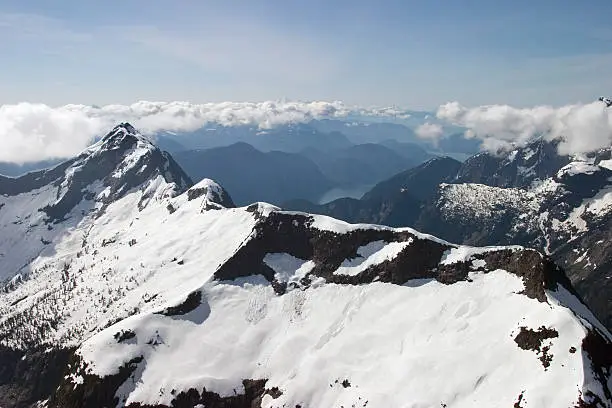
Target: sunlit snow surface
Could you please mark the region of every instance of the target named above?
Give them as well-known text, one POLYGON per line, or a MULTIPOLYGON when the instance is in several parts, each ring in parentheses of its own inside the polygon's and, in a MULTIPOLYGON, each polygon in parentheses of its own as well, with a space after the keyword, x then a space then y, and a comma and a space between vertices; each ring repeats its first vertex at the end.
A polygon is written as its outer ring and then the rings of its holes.
MULTIPOLYGON (((601 219, 612 212, 612 180, 592 197, 582 199, 580 203, 566 210, 551 212, 544 209, 551 207, 556 208, 565 202, 562 198, 567 192, 564 184, 552 178, 548 178, 534 183, 530 189, 492 187, 487 185, 471 183, 459 184, 441 184, 438 203, 441 213, 448 219, 464 217, 481 222, 498 220, 509 215, 514 217, 513 231, 528 233, 536 231, 543 236, 555 235, 561 237, 560 242, 572 241, 589 230, 587 220, 601 219)), ((588 162, 579 162, 575 161, 565 166, 557 172, 557 177, 571 177, 583 174, 592 175, 604 169, 609 161, 602 161, 598 166, 588 162)))
MULTIPOLYGON (((586 331, 573 313, 557 302, 566 302, 569 296, 564 290, 559 294, 550 294, 552 306, 517 294, 524 289, 520 278, 500 270, 488 274, 472 273, 472 281, 446 285, 431 280, 402 286, 380 283, 358 286, 324 285, 304 290, 294 290, 278 297, 264 278, 257 276, 219 283, 209 282, 202 285, 203 299, 200 307, 184 316, 167 317, 146 313, 129 318, 87 341, 80 351, 85 360, 93 363, 93 373, 104 375, 116 373, 120 365, 142 354, 147 362, 121 391, 127 402, 171 403, 171 389, 203 388, 227 396, 243 392, 241 380, 245 378, 268 378, 270 387, 275 385, 284 392, 279 399, 265 398, 263 407, 290 406, 366 406, 382 407, 393 406, 438 406, 443 403, 451 407, 496 406, 502 402, 512 403, 524 389, 524 406, 543 407, 570 406, 582 388, 582 353, 568 353, 571 346, 579 348, 586 331), (518 348, 513 340, 521 326, 537 328, 543 325, 558 329, 561 337, 548 342, 553 360, 546 372, 535 353, 518 348), (113 335, 122 329, 135 331, 136 341, 132 344, 118 343, 113 335), (340 385, 346 378, 352 384, 349 389, 340 385), (151 347, 151 338, 161 344, 151 347)), ((272 257, 267 260, 289 273, 290 261, 279 262, 280 257, 272 257)), ((305 265, 298 261, 293 264, 298 270, 305 265)))
POLYGON ((354 259, 346 260, 343 263, 333 274, 354 276, 364 271, 373 265, 379 264, 386 260, 390 260, 396 257, 401 251, 412 243, 411 239, 404 242, 397 242, 387 243, 383 241, 378 241, 372 242, 358 249, 358 257, 354 259))
MULTIPOLYGON (((471 281, 448 285, 422 279, 402 286, 380 283, 358 286, 316 285, 305 290, 296 289, 278 297, 264 277, 256 276, 223 282, 211 281, 212 273, 250 237, 256 218, 245 209, 212 210, 200 214, 198 199, 190 202, 181 196, 173 200, 177 212, 170 214, 160 204, 135 215, 126 212, 137 200, 135 196, 114 204, 89 235, 90 243, 110 236, 117 241, 99 249, 100 267, 87 270, 78 304, 82 314, 76 312, 65 322, 66 327, 107 321, 137 306, 140 312, 89 338, 78 351, 96 375, 114 374, 122 364, 141 354, 146 359, 119 391, 126 403, 169 404, 174 397, 170 390, 203 389, 228 396, 243 392, 242 378, 265 378, 284 393, 276 399, 266 395, 262 407, 291 406, 317 407, 350 406, 428 406, 467 407, 512 404, 524 390, 523 406, 539 407, 571 406, 584 384, 582 353, 569 354, 570 346, 579 349, 586 330, 572 312, 551 299, 552 306, 524 296, 521 279, 504 271, 471 274, 471 281), (522 326, 536 329, 542 325, 558 329, 561 337, 545 342, 554 358, 546 372, 536 353, 520 349, 513 340, 522 326), (88 299, 88 289, 103 293, 134 277, 139 284, 102 312, 88 299), (202 289, 202 305, 185 315, 168 317, 153 312, 182 302, 187 294, 202 289), (122 330, 132 330, 137 336, 129 342, 118 343, 114 335, 122 330), (341 384, 345 379, 352 385, 346 388, 341 384), (133 246, 126 245, 131 238, 137 241, 133 246)), ((264 260, 283 281, 295 281, 309 271, 313 264, 285 254, 269 254, 264 260)), ((341 268, 360 268, 363 262, 374 263, 391 258, 401 244, 375 242, 359 250, 362 261, 349 261, 341 268)), ((482 251, 461 247, 446 255, 446 261, 460 260, 482 251)), ((314 225, 343 232, 354 227, 319 218, 314 225)), ((550 295, 564 303, 569 294, 550 295)), ((85 255, 80 262, 92 262, 92 258, 85 255)), ((67 243, 60 251, 74 247, 67 243)))
MULTIPOLYGON (((415 280, 399 285, 378 282, 354 286, 326 283, 322 278, 306 288, 297 287, 277 296, 269 282, 259 275, 219 282, 212 279, 214 272, 254 236, 257 221, 279 209, 261 202, 255 211, 246 208, 202 210, 208 195, 189 200, 187 193, 170 199, 164 192, 170 187, 161 177, 109 205, 99 219, 88 213, 95 204, 81 203, 62 226, 51 230, 36 217, 26 221, 31 200, 52 201, 54 192, 42 189, 26 196, 2 197, 7 207, 0 210, 0 220, 11 234, 2 234, 2 272, 6 280, 21 272, 29 277, 0 297, 0 329, 9 330, 11 319, 25 316, 36 324, 53 323, 38 340, 50 345, 79 346, 78 353, 96 376, 115 374, 121 365, 137 356, 145 357, 131 376, 118 390, 119 403, 170 404, 176 392, 203 388, 226 397, 243 392, 242 379, 268 379, 267 387, 278 387, 282 394, 276 399, 265 395, 261 407, 446 407, 450 408, 512 406, 523 393, 522 407, 572 407, 585 385, 597 390, 583 374, 590 369, 582 358, 581 343, 590 324, 600 325, 565 289, 548 293, 549 304, 524 296, 522 279, 501 269, 488 273, 471 272, 469 280, 446 285, 433 280, 415 280), (559 337, 544 342, 553 358, 546 371, 535 352, 518 348, 514 340, 522 326, 534 329, 544 326, 558 330, 559 337), (201 290, 201 305, 184 315, 168 316, 155 313, 183 302, 190 293, 201 290), (118 342, 114 336, 124 329, 136 333, 130 341, 118 342), (143 193, 151 196, 147 205, 139 211, 143 193), (52 244, 33 245, 42 238, 52 244), (10 224, 14 219, 24 219, 24 224, 10 224), (583 317, 577 317, 566 305, 583 317)), ((335 273, 354 276, 368 267, 392 259, 413 241, 398 242, 375 241, 358 249, 358 258, 347 259, 335 273)), ((298 282, 314 267, 313 262, 282 253, 269 253, 264 259, 280 282, 298 282)), ((352 225, 326 217, 313 215, 311 227, 341 234, 363 228, 389 229, 370 225, 352 225)), ((467 260, 486 250, 459 246, 445 253, 440 260, 445 265, 467 260)), ((23 331, 2 339, 4 346, 22 347, 23 331)), ((439 240, 406 228, 415 238, 439 240)), ((74 375, 68 377, 77 387, 84 378, 74 375)), ((482 267, 482 261, 474 261, 471 266, 482 267)), ((200 186, 215 187, 207 181, 200 186)))

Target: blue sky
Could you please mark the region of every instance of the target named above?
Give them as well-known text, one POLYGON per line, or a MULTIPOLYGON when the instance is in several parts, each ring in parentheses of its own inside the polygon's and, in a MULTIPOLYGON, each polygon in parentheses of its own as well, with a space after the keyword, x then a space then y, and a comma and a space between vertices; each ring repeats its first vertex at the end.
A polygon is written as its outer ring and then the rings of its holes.
POLYGON ((114 103, 128 104, 138 100, 235 101, 257 101, 283 98, 307 100, 342 100, 350 104, 373 105, 396 104, 417 109, 432 109, 451 100, 467 105, 503 103, 519 106, 589 102, 602 94, 612 93, 612 1, 581 2, 565 0, 511 1, 442 0, 422 1, 276 1, 190 1, 132 0, 95 2, 66 0, 55 2, 34 0, 26 2, 0 0, 0 103, 41 102, 53 105, 76 103, 104 105, 114 103))

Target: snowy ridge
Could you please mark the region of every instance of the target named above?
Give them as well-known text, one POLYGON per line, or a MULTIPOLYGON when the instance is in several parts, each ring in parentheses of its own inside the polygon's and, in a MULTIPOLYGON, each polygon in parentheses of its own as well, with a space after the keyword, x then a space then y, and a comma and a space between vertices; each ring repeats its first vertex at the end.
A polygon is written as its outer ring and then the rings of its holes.
MULTIPOLYGON (((241 379, 265 377, 267 389, 278 388, 280 396, 264 395, 260 406, 271 407, 286 405, 319 406, 400 406, 404 403, 439 404, 455 407, 495 406, 501 402, 513 403, 523 394, 523 406, 546 407, 568 406, 578 402, 583 389, 581 376, 568 376, 568 372, 582 372, 584 361, 580 353, 567 353, 569 349, 580 345, 587 332, 571 312, 558 302, 551 312, 549 305, 524 302, 516 293, 522 289, 522 283, 516 276, 500 271, 474 275, 472 282, 447 286, 432 280, 414 288, 373 283, 367 287, 326 285, 278 297, 263 278, 242 279, 234 284, 208 285, 202 289, 203 304, 180 318, 141 315, 125 321, 85 343, 80 352, 85 360, 94 363, 90 375, 114 374, 124 362, 143 356, 144 360, 118 393, 120 404, 172 405, 176 393, 186 389, 205 390, 226 398, 246 392, 241 379), (525 326, 536 329, 541 326, 565 328, 559 337, 544 340, 543 345, 552 361, 548 367, 543 366, 536 353, 519 348, 513 340, 525 326), (129 341, 117 342, 115 334, 122 331, 134 336, 129 341), (490 332, 507 334, 504 341, 491 343, 490 332), (524 373, 518 382, 513 367, 524 373), (444 383, 436 383, 437 376, 445 376, 444 383), (420 310, 418 314, 405 314, 409 310, 420 310), (226 342, 237 343, 229 351, 226 342), (466 368, 455 375, 457 366, 466 368), (381 320, 380 310, 386 310, 381 320)), ((604 394, 596 382, 592 387, 599 396, 604 394)))
MULTIPOLYGON (((587 312, 578 320, 570 308, 574 297, 561 286, 531 296, 524 294, 535 283, 497 266, 536 262, 530 268, 547 268, 542 256, 519 247, 479 249, 449 246, 417 237, 404 230, 333 225, 322 226, 319 217, 296 213, 285 213, 258 203, 250 208, 224 209, 199 213, 190 220, 191 225, 227 217, 225 228, 245 227, 222 252, 209 244, 193 246, 199 258, 189 251, 183 254, 183 281, 192 276, 179 290, 153 276, 146 286, 160 301, 90 338, 77 351, 82 362, 65 381, 68 388, 90 387, 93 381, 104 389, 107 379, 120 374, 119 367, 128 364, 131 373, 116 391, 118 405, 173 406, 181 395, 191 389, 205 391, 223 399, 246 393, 244 379, 266 380, 261 391, 261 406, 272 407, 284 404, 308 406, 334 406, 338 404, 396 406, 407 401, 454 406, 471 406, 474 400, 485 405, 501 401, 514 402, 522 392, 524 406, 554 406, 577 403, 583 394, 604 395, 602 383, 583 384, 581 376, 573 377, 567 373, 584 371, 583 354, 568 352, 572 346, 582 351, 581 342, 594 326, 609 335, 587 312), (418 367, 434 366, 437 373, 449 373, 455 365, 465 365, 475 360, 483 362, 473 373, 453 379, 449 387, 435 390, 425 386, 432 379, 418 367), (543 325, 559 336, 545 340, 546 358, 518 346, 522 327, 536 330, 543 325), (495 368, 502 363, 481 355, 483 348, 498 356, 511 356, 516 365, 533 373, 511 387, 512 370, 499 373, 495 368), (351 272, 342 269, 350 260, 334 253, 324 256, 328 239, 334 237, 339 254, 354 248, 370 265, 351 272), (432 251, 431 270, 414 269, 415 276, 387 276, 386 272, 406 267, 408 261, 423 263, 414 256, 432 251), (508 341, 493 347, 487 333, 507 333, 508 341), (547 393, 545 384, 563 384, 564 393, 547 393), (310 234, 302 242, 314 242, 310 256, 298 237, 310 234), (448 252, 470 254, 449 261, 448 252), (458 276, 463 261, 472 266, 458 276), (272 269, 272 275, 258 266, 259 261, 272 269), (280 242, 274 241, 279 229, 285 238, 280 242), (414 380, 415 372, 421 372, 422 383, 414 380), (450 344, 462 344, 459 355, 450 344), (389 256, 371 257, 385 249, 389 256), (484 385, 506 383, 505 389, 484 385), (389 382, 389 367, 397 367, 389 382), (442 360, 438 354, 440 349, 448 350, 442 360), (243 217, 240 222, 228 222, 233 217, 243 217), (468 299, 465 304, 456 304, 455 299, 468 299), (404 314, 408 310, 420 311, 412 316, 404 314), (385 319, 380 322, 380 311, 385 310, 385 319), (315 376, 313 370, 326 374, 315 376)), ((186 201, 177 211, 162 218, 193 214, 186 201)), ((202 224, 200 236, 208 236, 208 226, 202 224)), ((208 398, 203 394, 196 399, 205 404, 208 398)))
POLYGON ((49 408, 96 407, 334 407, 445 406, 451 408, 481 406, 566 407, 601 401, 604 407, 612 405, 610 365, 611 336, 579 300, 563 273, 545 255, 518 246, 479 248, 458 246, 408 228, 397 229, 367 224, 348 224, 329 217, 284 211, 263 202, 235 209, 224 189, 208 178, 192 187, 170 160, 124 124, 61 171, 61 175, 29 192, 3 196, 0 218, 4 226, 15 225, 17 236, 2 236, 2 269, 12 282, 0 296, 0 361, 8 368, 13 360, 42 359, 42 364, 30 366, 28 375, 37 379, 37 367, 60 366, 61 377, 44 377, 51 386, 42 405, 49 408), (41 211, 40 225, 10 223, 53 201, 68 176, 67 184, 92 193, 75 196, 69 186, 62 197, 71 197, 69 210, 56 219, 41 211), (105 174, 82 177, 93 159, 105 174), (39 252, 22 250, 42 236, 46 243, 39 252), (25 209, 21 207, 38 196, 42 200, 25 209), (7 265, 20 265, 20 273, 7 265))
POLYGON ((477 155, 468 160, 460 171, 456 182, 463 184, 442 184, 433 200, 428 205, 426 214, 419 220, 418 227, 453 241, 474 245, 494 245, 519 244, 536 248, 549 255, 566 270, 581 296, 608 328, 612 328, 612 284, 610 262, 612 255, 612 174, 609 163, 612 159, 612 149, 608 148, 577 156, 559 156, 550 144, 535 142, 530 145, 499 156, 488 154, 477 155), (534 170, 525 178, 522 168, 534 170))
MULTIPOLYGON (((532 183, 531 188, 504 188, 472 183, 440 185, 438 199, 436 206, 446 220, 465 218, 491 225, 502 222, 512 225, 511 229, 516 233, 529 234, 539 231, 545 236, 556 236, 557 245, 576 240, 582 234, 588 232, 588 225, 597 219, 602 219, 612 213, 612 172, 607 168, 594 164, 590 161, 573 161, 561 168, 554 177, 532 183), (558 203, 567 203, 562 208, 558 203)), ((546 246, 549 253, 555 249, 546 246)))
POLYGON ((592 174, 596 172, 601 170, 601 167, 588 162, 580 161, 574 161, 565 166, 559 170, 557 174, 557 178, 561 178, 567 175, 572 176, 579 174, 592 174))
POLYGON ((103 213, 108 204, 136 190, 146 191, 139 205, 142 209, 151 198, 175 195, 183 190, 191 183, 184 173, 171 168, 173 163, 128 124, 119 125, 99 142, 74 159, 52 169, 31 173, 15 179, 0 177, 0 227, 3 233, 0 239, 0 281, 20 280, 23 274, 28 274, 28 264, 38 256, 54 252, 53 244, 69 230, 92 222, 103 213), (59 221, 63 225, 55 227, 59 221))

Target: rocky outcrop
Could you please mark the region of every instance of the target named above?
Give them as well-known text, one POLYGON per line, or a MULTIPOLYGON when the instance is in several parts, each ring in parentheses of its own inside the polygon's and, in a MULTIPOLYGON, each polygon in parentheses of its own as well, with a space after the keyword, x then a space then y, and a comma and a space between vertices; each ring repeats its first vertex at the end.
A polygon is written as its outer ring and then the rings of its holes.
POLYGON ((531 249, 493 249, 474 254, 467 259, 451 263, 443 263, 444 255, 457 246, 426 238, 409 231, 384 228, 362 228, 341 233, 313 228, 313 216, 293 213, 273 212, 266 217, 261 218, 254 231, 253 237, 217 270, 214 277, 219 280, 231 280, 243 276, 261 274, 272 283, 279 294, 283 294, 287 287, 275 280, 274 272, 263 260, 268 253, 285 253, 300 259, 314 261, 314 266, 301 282, 305 289, 314 278, 322 278, 331 283, 359 285, 378 281, 401 285, 412 279, 433 279, 446 284, 469 280, 468 273, 475 270, 483 272, 502 269, 521 277, 525 286, 524 295, 542 302, 547 302, 545 290, 556 290, 559 283, 574 294, 576 293, 563 271, 558 268, 551 259, 531 249), (393 259, 376 264, 355 275, 344 275, 335 273, 345 260, 357 257, 359 248, 378 241, 389 242, 403 242, 407 244, 393 259), (481 261, 478 267, 473 267, 474 261, 481 261))
POLYGON ((0 347, 0 406, 8 408, 15 408, 30 407, 38 401, 46 399, 54 392, 61 382, 66 371, 68 362, 74 351, 73 347, 69 349, 55 348, 45 349, 41 348, 26 350, 28 351, 16 350, 5 347, 0 347))

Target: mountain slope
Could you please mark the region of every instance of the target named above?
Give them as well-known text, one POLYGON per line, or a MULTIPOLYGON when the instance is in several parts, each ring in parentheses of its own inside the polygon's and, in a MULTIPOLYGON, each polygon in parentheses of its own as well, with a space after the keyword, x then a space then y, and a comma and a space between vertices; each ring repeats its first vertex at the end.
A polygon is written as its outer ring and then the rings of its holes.
MULTIPOLYGON (((130 159, 141 145, 150 161, 164 155, 125 125, 99 146, 60 166, 41 188, 59 192, 66 177, 102 157, 116 157, 117 167, 78 188, 94 191, 97 181, 111 185, 112 203, 99 194, 79 201, 75 208, 96 208, 88 214, 73 210, 51 226, 55 231, 44 253, 15 255, 23 260, 22 278, 0 293, 0 405, 8 407, 42 406, 49 407, 218 407, 445 406, 451 408, 495 405, 528 407, 611 406, 611 336, 580 301, 562 271, 545 255, 520 247, 475 248, 454 245, 408 228, 399 229, 365 224, 351 225, 328 217, 283 211, 264 203, 233 209, 227 192, 208 178, 191 187, 178 172, 160 173, 168 164, 130 159), (114 149, 128 139, 136 141, 126 150, 114 149), (149 177, 134 178, 144 167, 149 177)), ((32 191, 23 187, 0 211, 14 211, 32 191)), ((84 181, 84 174, 72 179, 84 181)))
MULTIPOLYGON (((523 166, 512 165, 512 158, 488 158, 483 154, 479 161, 497 161, 500 167, 493 167, 491 174, 497 174, 494 180, 489 178, 487 182, 511 186, 507 187, 470 183, 442 185, 432 203, 426 206, 419 219, 413 226, 451 240, 473 245, 500 245, 515 243, 537 248, 549 254, 564 267, 581 294, 593 310, 608 327, 612 327, 612 248, 610 244, 612 225, 612 167, 609 158, 609 148, 583 158, 559 157, 554 152, 531 163, 530 170, 521 174, 513 171, 523 166), (496 177, 504 173, 509 174, 508 178, 496 177)), ((535 148, 529 146, 511 153, 517 158, 532 155, 535 148)))
POLYGON ((510 152, 495 154, 484 152, 475 155, 465 161, 457 175, 457 182, 477 183, 500 187, 518 187, 522 188, 529 187, 534 180, 542 180, 554 176, 559 169, 571 161, 570 156, 562 156, 557 153, 558 141, 549 142, 542 139, 539 139, 522 148, 518 148, 510 152))
MULTIPOLYGON (((78 349, 68 377, 50 402, 50 406, 95 406, 116 396, 119 406, 222 406, 220 401, 238 398, 243 402, 229 406, 250 406, 253 400, 264 406, 329 406, 348 404, 375 406, 395 406, 409 402, 459 407, 516 401, 522 393, 525 406, 565 406, 598 397, 605 401, 608 377, 598 380, 590 361, 603 365, 589 349, 591 341, 609 350, 604 330, 562 285, 567 284, 554 265, 534 251, 512 248, 473 249, 453 246, 409 230, 395 230, 370 226, 350 226, 327 218, 280 212, 268 206, 254 205, 245 209, 210 211, 199 215, 196 223, 203 237, 217 238, 199 243, 197 253, 187 250, 179 258, 184 264, 163 266, 176 252, 150 259, 172 273, 172 285, 159 270, 140 291, 146 294, 137 313, 90 338, 78 349), (426 387, 441 375, 450 376, 443 387, 426 387), (457 366, 469 366, 459 377, 450 375, 457 366), (491 331, 507 341, 491 340, 491 331), (567 307, 587 319, 583 323, 567 307), (224 251, 213 244, 222 240, 224 251), (409 310, 422 310, 410 318, 409 310), (549 392, 551 386, 564 392, 549 392), (470 299, 458 304, 455 299, 470 299), (522 373, 517 382, 516 369, 522 373), (422 367, 436 367, 424 372, 422 367)), ((112 270, 128 270, 123 254, 130 250, 123 243, 134 234, 122 234, 100 254, 116 253, 120 260, 111 263, 112 270)), ((193 216, 194 205, 177 198, 177 212, 164 216, 162 221, 193 216)))
MULTIPOLYGON (((323 151, 315 148, 305 149, 300 153, 316 163, 326 177, 338 184, 344 186, 373 184, 385 179, 399 172, 416 166, 425 160, 409 159, 388 147, 373 143, 357 145, 342 149, 330 150, 323 151)), ((424 157, 430 157, 426 153, 424 157)))
POLYGON ((320 206, 303 201, 293 201, 282 204, 286 208, 330 215, 351 222, 375 222, 399 227, 411 226, 451 241, 471 245, 501 245, 518 244, 536 248, 549 254, 565 268, 584 299, 608 328, 612 328, 612 247, 609 243, 612 239, 612 149, 603 149, 582 157, 561 156, 557 152, 557 143, 537 140, 524 147, 500 154, 480 153, 461 163, 447 160, 449 165, 429 168, 427 163, 380 183, 360 199, 342 199, 320 206))
POLYGON ((244 205, 263 200, 274 203, 296 198, 302 198, 316 200, 325 192, 331 188, 332 184, 321 172, 315 164, 306 158, 294 153, 274 152, 264 153, 245 143, 237 143, 230 146, 205 150, 195 150, 182 152, 173 154, 177 161, 194 180, 198 180, 208 177, 218 181, 232 192, 232 196, 238 205, 244 205))
MULTIPOLYGON (((245 125, 224 126, 219 124, 210 123, 203 128, 192 132, 185 132, 163 133, 159 135, 164 146, 170 146, 178 144, 185 146, 186 150, 218 148, 232 145, 238 143, 247 143, 264 152, 273 151, 281 151, 295 153, 310 147, 316 147, 324 150, 345 148, 354 144, 340 132, 323 132, 307 124, 297 123, 291 123, 274 126, 270 129, 262 129, 257 126, 245 125)), ((174 152, 178 150, 170 150, 174 152)))
POLYGON ((117 127, 97 143, 77 157, 51 169, 33 172, 17 178, 0 177, 0 224, 2 231, 0 238, 0 280, 19 279, 22 268, 37 255, 49 252, 48 244, 64 232, 55 225, 61 222, 63 227, 77 225, 83 218, 100 217, 108 205, 136 189, 142 189, 144 193, 137 204, 137 208, 143 208, 154 198, 179 194, 190 185, 191 181, 170 156, 161 152, 139 134, 127 123, 117 127))
POLYGON ((462 163, 448 157, 437 157, 411 169, 399 173, 377 184, 360 199, 341 198, 325 204, 317 205, 305 200, 293 200, 283 203, 283 208, 327 215, 350 222, 374 223, 395 226, 406 226, 413 225, 420 215, 422 206, 435 196, 440 183, 452 181, 462 163))

